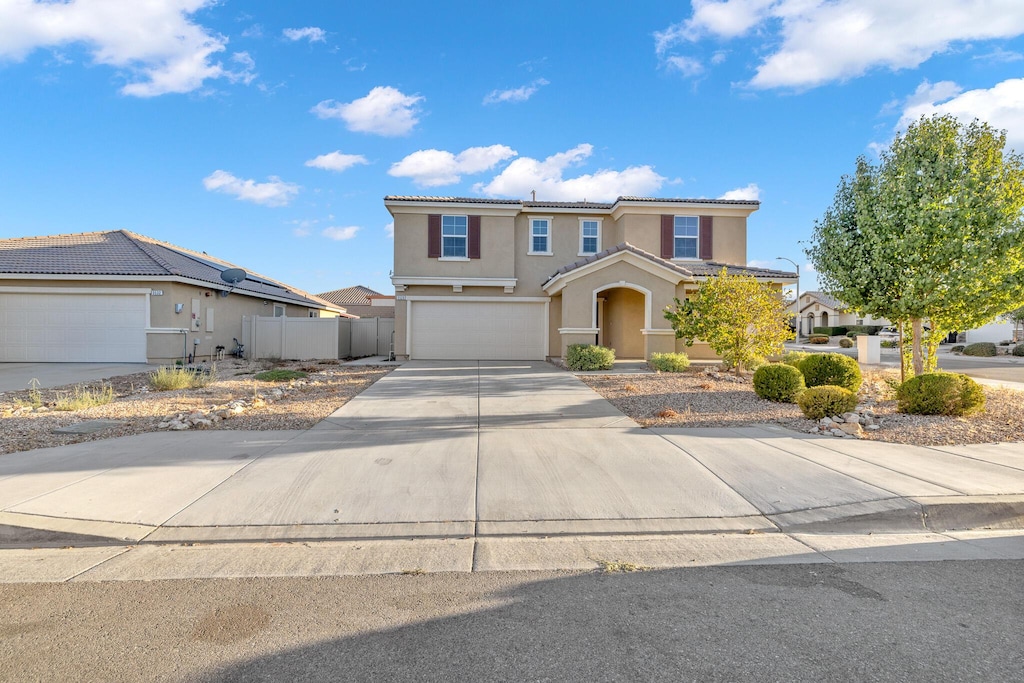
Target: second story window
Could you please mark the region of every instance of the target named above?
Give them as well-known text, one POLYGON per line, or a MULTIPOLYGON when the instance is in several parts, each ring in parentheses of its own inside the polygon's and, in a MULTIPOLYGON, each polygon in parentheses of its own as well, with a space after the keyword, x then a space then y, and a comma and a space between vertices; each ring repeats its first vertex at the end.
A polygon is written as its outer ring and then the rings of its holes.
POLYGON ((530 254, 540 254, 551 255, 551 237, 550 232, 551 220, 548 218, 534 218, 530 220, 530 254))
POLYGON ((442 258, 467 258, 468 216, 443 215, 441 222, 442 258))
POLYGON ((699 216, 675 216, 673 236, 674 242, 673 257, 679 259, 698 259, 699 216))
POLYGON ((580 255, 589 255, 596 254, 600 248, 600 220, 581 219, 580 224, 581 235, 580 238, 580 255))

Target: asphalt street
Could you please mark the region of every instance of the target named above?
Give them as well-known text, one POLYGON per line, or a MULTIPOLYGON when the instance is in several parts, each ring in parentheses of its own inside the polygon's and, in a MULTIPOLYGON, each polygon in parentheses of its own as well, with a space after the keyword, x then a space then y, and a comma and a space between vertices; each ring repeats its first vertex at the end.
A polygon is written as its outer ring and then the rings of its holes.
POLYGON ((355 680, 360 681, 740 681, 1021 681, 1024 659, 1019 623, 1024 610, 1024 561, 949 562, 886 564, 738 566, 620 573, 507 573, 395 575, 351 577, 0 585, 0 680, 209 681, 355 680))

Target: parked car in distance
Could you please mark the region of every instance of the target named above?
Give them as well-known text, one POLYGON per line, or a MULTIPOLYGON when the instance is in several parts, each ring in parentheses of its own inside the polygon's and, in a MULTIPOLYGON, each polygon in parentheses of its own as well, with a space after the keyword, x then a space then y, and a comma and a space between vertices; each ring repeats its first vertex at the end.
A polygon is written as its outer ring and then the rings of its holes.
POLYGON ((885 326, 877 333, 881 341, 899 341, 900 337, 899 331, 897 326, 885 326))

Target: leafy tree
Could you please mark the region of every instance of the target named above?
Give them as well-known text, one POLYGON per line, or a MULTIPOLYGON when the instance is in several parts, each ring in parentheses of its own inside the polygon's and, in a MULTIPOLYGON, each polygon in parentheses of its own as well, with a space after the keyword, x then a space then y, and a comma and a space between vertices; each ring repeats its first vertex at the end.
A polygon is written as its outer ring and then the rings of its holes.
POLYGON ((1006 320, 1014 324, 1013 337, 1015 341, 1020 341, 1024 340, 1024 334, 1020 331, 1024 326, 1024 305, 1011 311, 1005 315, 1006 320))
POLYGON ((918 374, 934 368, 938 344, 950 331, 975 328, 1018 306, 1024 298, 1024 163, 1019 155, 1005 150, 1005 133, 977 120, 965 125, 950 116, 937 116, 916 121, 881 154, 877 166, 859 157, 853 174, 842 178, 831 206, 815 226, 808 254, 817 271, 822 288, 860 313, 887 318, 910 332, 911 349, 904 356, 904 370, 918 374))
POLYGON ((664 314, 679 337, 690 347, 698 339, 707 343, 737 375, 745 368, 770 355, 781 352, 783 342, 794 337, 788 323, 789 317, 784 299, 780 291, 757 281, 754 277, 728 274, 727 268, 723 268, 717 276, 710 278, 701 285, 695 295, 684 302, 675 299, 675 309, 667 307, 664 314))

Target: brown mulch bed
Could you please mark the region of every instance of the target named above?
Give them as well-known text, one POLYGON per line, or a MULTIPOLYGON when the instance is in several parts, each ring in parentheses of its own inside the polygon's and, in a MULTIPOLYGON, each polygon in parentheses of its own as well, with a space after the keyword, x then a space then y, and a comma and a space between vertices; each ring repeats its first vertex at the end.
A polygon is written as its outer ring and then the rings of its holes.
MULTIPOLYGON (((601 375, 579 376, 582 380, 627 415, 643 426, 658 427, 734 427, 768 423, 778 424, 800 432, 810 432, 816 423, 805 418, 795 404, 778 404, 758 398, 753 390, 750 374, 739 378, 721 373, 708 373, 698 368, 686 372, 628 375, 601 375)), ((863 439, 918 445, 944 445, 1024 441, 1024 392, 984 386, 987 404, 984 413, 960 418, 953 417, 908 415, 898 413, 885 377, 894 377, 897 373, 872 372, 866 374, 860 393, 861 405, 871 406, 878 418, 882 429, 864 434, 863 439)))
MULTIPOLYGON (((0 394, 0 454, 157 431, 158 426, 167 416, 182 412, 207 409, 237 399, 243 399, 287 385, 283 383, 257 381, 253 375, 271 367, 267 364, 230 360, 218 364, 216 381, 203 388, 156 392, 148 387, 149 372, 40 390, 43 405, 53 406, 61 395, 70 395, 77 386, 95 390, 105 385, 113 386, 115 397, 111 403, 71 412, 56 411, 36 412, 19 411, 19 407, 32 400, 31 390, 0 394), (54 434, 53 430, 88 420, 119 420, 121 425, 93 434, 54 434)), ((228 430, 291 430, 308 429, 332 413, 393 369, 379 366, 342 366, 330 361, 273 363, 274 368, 301 370, 308 372, 307 384, 273 402, 256 407, 206 428, 228 430)))

